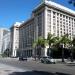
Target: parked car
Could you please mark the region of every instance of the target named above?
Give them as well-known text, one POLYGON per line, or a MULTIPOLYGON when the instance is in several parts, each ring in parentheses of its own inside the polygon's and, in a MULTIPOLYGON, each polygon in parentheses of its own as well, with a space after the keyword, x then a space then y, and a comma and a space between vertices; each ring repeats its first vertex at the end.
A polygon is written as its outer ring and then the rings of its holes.
POLYGON ((46 56, 42 57, 40 58, 42 59, 40 59, 42 63, 53 64, 51 63, 55 64, 55 60, 51 57, 46 56))
POLYGON ((19 61, 25 61, 23 60, 27 61, 27 57, 19 57, 19 61))

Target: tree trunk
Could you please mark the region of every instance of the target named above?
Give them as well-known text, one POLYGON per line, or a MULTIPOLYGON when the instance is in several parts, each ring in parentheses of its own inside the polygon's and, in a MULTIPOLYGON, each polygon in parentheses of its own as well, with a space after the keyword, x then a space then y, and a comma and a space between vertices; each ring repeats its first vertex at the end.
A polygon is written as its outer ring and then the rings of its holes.
POLYGON ((40 61, 41 55, 41 47, 39 47, 38 52, 38 58, 40 61))
POLYGON ((71 62, 75 61, 73 59, 73 43, 71 46, 71 55, 70 53, 71 58, 71 62))
POLYGON ((71 49, 71 62, 75 61, 73 59, 73 51, 71 49))
POLYGON ((34 57, 36 62, 36 52, 37 48, 35 48, 35 56, 34 57))
POLYGON ((51 58, 51 45, 49 45, 49 55, 51 58))
POLYGON ((64 49, 62 47, 62 62, 64 62, 64 49))
POLYGON ((62 62, 64 62, 64 43, 62 46, 62 62))

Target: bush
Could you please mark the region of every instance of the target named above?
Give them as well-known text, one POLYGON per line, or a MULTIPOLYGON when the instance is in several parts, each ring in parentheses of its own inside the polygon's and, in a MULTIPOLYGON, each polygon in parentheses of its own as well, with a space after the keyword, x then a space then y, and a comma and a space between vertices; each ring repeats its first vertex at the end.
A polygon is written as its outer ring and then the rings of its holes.
POLYGON ((0 55, 3 57, 9 57, 4 53, 0 55))

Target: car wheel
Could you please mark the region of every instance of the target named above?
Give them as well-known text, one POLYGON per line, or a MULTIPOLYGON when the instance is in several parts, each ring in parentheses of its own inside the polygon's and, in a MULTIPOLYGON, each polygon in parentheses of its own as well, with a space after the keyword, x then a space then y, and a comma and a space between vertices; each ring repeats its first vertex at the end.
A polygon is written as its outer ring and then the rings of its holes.
POLYGON ((55 64, 55 62, 52 63, 55 64))
POLYGON ((45 64, 48 62, 44 61, 42 62, 45 64))
POLYGON ((41 63, 43 63, 45 62, 41 60, 41 63))

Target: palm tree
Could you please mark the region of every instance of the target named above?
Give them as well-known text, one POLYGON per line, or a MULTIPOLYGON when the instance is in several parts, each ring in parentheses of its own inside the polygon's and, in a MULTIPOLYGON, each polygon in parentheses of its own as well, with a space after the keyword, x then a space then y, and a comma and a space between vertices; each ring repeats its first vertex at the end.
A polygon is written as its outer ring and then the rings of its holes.
POLYGON ((59 43, 60 37, 57 36, 53 38, 54 42, 54 46, 58 47, 59 43))
POLYGON ((71 48, 71 55, 70 53, 71 58, 71 62, 73 62, 73 51, 75 48, 75 38, 72 38, 74 39, 70 42, 71 48))
POLYGON ((62 50, 62 62, 64 62, 64 48, 65 48, 68 43, 69 45, 70 39, 68 38, 68 34, 65 34, 65 35, 61 37, 59 42, 61 46, 62 50))
POLYGON ((53 35, 49 33, 48 32, 47 40, 49 47, 49 51, 48 49, 47 55, 50 56, 51 54, 51 49, 50 51, 53 41, 54 43, 53 36, 53 35))
POLYGON ((50 57, 51 51, 50 49, 56 47, 54 46, 58 43, 59 37, 58 36, 56 37, 49 33, 48 32, 47 40, 49 47, 48 54, 50 57))
POLYGON ((43 37, 39 37, 35 42, 34 40, 33 47, 36 48, 35 51, 35 60, 36 58, 36 49, 38 52, 38 57, 40 60, 41 52, 41 51, 44 47, 45 49, 46 41, 43 37))
POLYGON ((47 41, 48 39, 49 48, 51 48, 51 44, 53 43, 53 35, 49 33, 48 32, 47 41))
POLYGON ((75 38, 73 38, 72 43, 74 47, 75 45, 75 38))
POLYGON ((54 36, 54 41, 53 46, 54 50, 58 50, 58 49, 60 45, 60 37, 56 36, 55 38, 54 36))

